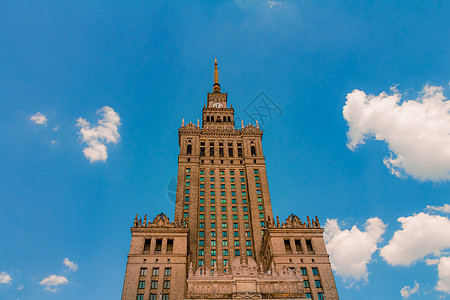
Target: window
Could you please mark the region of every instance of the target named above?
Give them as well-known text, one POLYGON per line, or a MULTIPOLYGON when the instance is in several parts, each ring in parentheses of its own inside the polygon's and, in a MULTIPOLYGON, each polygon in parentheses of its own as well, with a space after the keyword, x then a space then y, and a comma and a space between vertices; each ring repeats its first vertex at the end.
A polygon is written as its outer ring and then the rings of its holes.
POLYGON ((157 295, 155 294, 150 294, 150 298, 148 299, 153 300, 157 300, 157 295))
POLYGON ((189 180, 190 179, 190 175, 186 175, 186 180, 189 180))
POLYGON ((200 184, 200 188, 203 189, 204 189, 204 184, 200 184))
POLYGON ((246 246, 249 247, 251 247, 251 241, 249 240, 246 241, 246 246))
POLYGON ((200 147, 200 156, 205 156, 205 147, 200 147))
POLYGON ((264 218, 264 213, 259 213, 259 218, 264 218))
POLYGON ((250 232, 248 231, 246 231, 245 234, 246 237, 250 237, 250 232))
POLYGON ((226 204, 226 199, 221 199, 221 204, 226 204))
POLYGON ((168 253, 172 253, 173 251, 173 246, 174 240, 172 239, 167 239, 167 243, 166 252, 168 253))
POLYGON ((200 181, 203 182, 204 182, 205 177, 204 179, 204 177, 200 177, 200 181))
POLYGON ((220 180, 221 182, 225 182, 225 178, 223 177, 221 177, 220 180))
POLYGON ((144 295, 142 294, 138 294, 137 296, 137 300, 144 300, 144 295))
POLYGON ((216 240, 211 240, 211 246, 216 246, 216 240))
POLYGON ((246 188, 245 184, 241 184, 241 189, 245 189, 246 188))
POLYGON ((185 194, 189 194, 190 190, 189 189, 185 189, 185 194))
POLYGON ((222 206, 221 209, 222 212, 226 212, 226 206, 222 206))
POLYGON ((211 170, 210 173, 210 175, 214 175, 214 170, 211 170))
POLYGON ((245 178, 243 176, 240 180, 241 182, 245 182, 245 178))
POLYGON ((210 181, 213 182, 215 181, 215 178, 214 177, 210 177, 210 181))
POLYGON ((247 199, 242 199, 242 203, 245 204, 247 204, 247 199))
POLYGON ((312 270, 313 275, 319 275, 318 270, 317 268, 313 267, 312 270))
POLYGON ((152 272, 152 276, 158 276, 159 274, 159 268, 153 268, 152 272))
POLYGON ((204 264, 204 260, 203 259, 199 259, 199 266, 202 266, 204 264))
POLYGON ((223 261, 223 265, 226 266, 228 265, 228 259, 224 259, 223 261))
POLYGON ((261 210, 263 210, 263 206, 262 205, 258 205, 258 209, 261 210))
POLYGON ((255 176, 255 181, 259 181, 259 176, 255 176))
POLYGON ((246 192, 244 190, 242 193, 242 196, 246 196, 246 192))
POLYGON ((162 300, 169 300, 169 294, 163 294, 162 296, 162 300))
POLYGON ((158 283, 158 281, 156 280, 152 280, 151 283, 151 289, 157 289, 158 283))
POLYGON ((213 189, 215 188, 215 185, 214 184, 210 184, 210 188, 213 189))
POLYGON ((199 231, 199 237, 204 237, 204 231, 199 231))
POLYGON ((214 156, 214 147, 210 147, 210 156, 214 156))
POLYGON ((255 185, 256 187, 260 187, 260 183, 256 183, 255 185))
POLYGON ((211 220, 215 220, 215 214, 211 214, 211 220))
POLYGON ((222 216, 222 220, 226 220, 226 215, 224 213, 222 216))
POLYGON ((256 190, 256 194, 259 195, 261 195, 261 190, 256 190))
POLYGON ((247 250, 247 252, 246 250, 247 256, 252 256, 252 251, 251 250, 247 250))
POLYGON ((254 174, 258 174, 258 169, 254 169, 254 174))
POLYGON ((231 184, 231 189, 235 189, 235 184, 231 184))
POLYGON ((201 249, 199 251, 199 256, 204 256, 204 251, 205 250, 201 249))
POLYGON ((233 215, 233 220, 237 220, 238 219, 237 215, 233 215))
POLYGON ((211 211, 214 212, 215 212, 215 206, 211 206, 211 211))
POLYGON ((236 173, 234 171, 230 171, 230 175, 234 175, 236 173))
POLYGON ((236 199, 232 199, 232 204, 236 204, 236 202, 237 204, 236 199))
POLYGON ((200 204, 204 204, 204 198, 200 198, 200 204))
POLYGON ((249 216, 248 215, 244 215, 244 220, 248 220, 249 218, 249 216))
POLYGON ((264 221, 260 221, 260 225, 261 227, 265 227, 265 222, 264 221))
POLYGON ((305 297, 308 299, 312 298, 311 293, 305 293, 305 297))
POLYGON ((227 237, 227 232, 225 231, 222 232, 222 237, 227 237))
POLYGON ((243 176, 244 175, 244 171, 240 171, 240 175, 243 176))
POLYGON ((239 237, 239 232, 238 231, 234 231, 234 237, 239 237))
POLYGON ((228 251, 229 250, 225 249, 223 251, 223 256, 228 256, 228 251))
POLYGON ((317 294, 318 296, 318 300, 324 300, 324 298, 323 293, 319 293, 317 294))
POLYGON ((211 256, 216 256, 216 251, 217 250, 213 249, 211 251, 211 256))
POLYGON ((163 284, 163 288, 165 289, 169 289, 170 287, 170 281, 168 280, 164 280, 163 284))
POLYGON ((310 287, 309 282, 308 280, 303 280, 304 289, 305 288, 309 288, 310 287))
POLYGON ((204 214, 200 214, 199 217, 200 220, 203 220, 204 218, 204 214))
POLYGON ((301 275, 303 276, 307 276, 306 268, 302 267, 301 270, 301 275))
POLYGON ((227 228, 227 223, 222 223, 222 228, 227 228))
POLYGON ((235 256, 240 256, 240 250, 236 249, 235 252, 235 256))
POLYGON ((185 186, 188 187, 190 186, 190 182, 185 182, 185 186))
POLYGON ((246 212, 248 212, 248 207, 244 206, 246 207, 243 207, 243 211, 246 212))
POLYGON ((233 157, 233 148, 228 148, 228 155, 229 157, 233 157))
POLYGON ((210 196, 215 196, 215 192, 213 191, 211 191, 210 194, 210 196))
POLYGON ((237 151, 238 149, 238 157, 242 157, 242 148, 238 148, 237 151))
POLYGON ((262 198, 261 197, 257 197, 257 202, 260 203, 262 202, 262 198))
POLYGON ((312 242, 311 239, 307 239, 305 240, 306 244, 306 245, 308 252, 313 252, 312 242))
POLYGON ((191 169, 190 168, 186 168, 186 173, 190 173, 191 169))
POLYGON ((211 204, 215 204, 215 199, 213 198, 211 198, 210 201, 211 204))
POLYGON ((290 241, 289 239, 285 239, 284 242, 285 250, 286 254, 291 254, 292 252, 291 248, 290 241))
POLYGON ((321 285, 321 281, 319 280, 315 280, 315 287, 317 288, 321 288, 322 286, 321 285))
POLYGON ((239 241, 237 240, 234 241, 234 246, 239 246, 239 241))
POLYGON ((233 228, 238 228, 238 223, 233 223, 233 228))
POLYGON ((200 175, 204 175, 204 170, 200 170, 200 175))
POLYGON ((151 239, 145 239, 144 246, 144 251, 150 251, 150 247, 151 239))
POLYGON ((245 223, 244 226, 245 228, 249 228, 249 223, 245 223))
POLYGON ((186 202, 189 202, 189 196, 186 196, 185 199, 186 202))
POLYGON ((189 208, 189 204, 185 204, 184 207, 185 210, 188 210, 189 208))
POLYGON ((138 289, 144 289, 145 287, 145 281, 139 281, 138 289))
POLYGON ((231 182, 235 182, 235 178, 233 177, 231 177, 230 180, 231 182))
POLYGON ((204 191, 200 191, 200 196, 204 196, 205 194, 205 192, 204 191))
POLYGON ((225 184, 221 184, 221 189, 225 189, 225 184))
POLYGON ((171 268, 165 268, 164 275, 165 276, 170 276, 171 274, 171 268))
POLYGON ((299 252, 301 252, 302 251, 301 242, 300 240, 295 240, 296 251, 299 252))
POLYGON ((156 239, 155 251, 156 253, 160 253, 162 248, 162 239, 156 239))
POLYGON ((204 246, 204 240, 199 240, 199 246, 204 246))
POLYGON ((189 217, 189 213, 185 212, 183 215, 184 218, 188 218, 189 217))
POLYGON ((221 191, 221 196, 225 196, 225 191, 221 191))
POLYGON ((215 223, 214 221, 212 224, 211 222, 211 228, 216 228, 215 223))
POLYGON ((204 206, 200 206, 199 209, 202 213, 204 210, 204 206))
POLYGON ((227 240, 223 240, 222 243, 223 246, 228 246, 228 241, 227 240))
POLYGON ((222 170, 220 171, 220 175, 224 175, 225 172, 222 170))
POLYGON ((216 259, 212 259, 211 262, 211 266, 215 266, 216 264, 216 259))
POLYGON ((231 194, 232 196, 236 196, 236 192, 234 191, 232 191, 231 194))

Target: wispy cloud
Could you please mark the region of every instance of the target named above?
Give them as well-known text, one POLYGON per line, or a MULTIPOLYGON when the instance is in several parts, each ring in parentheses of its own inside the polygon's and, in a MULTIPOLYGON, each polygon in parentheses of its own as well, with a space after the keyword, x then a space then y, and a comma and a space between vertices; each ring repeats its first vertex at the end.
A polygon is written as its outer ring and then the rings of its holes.
POLYGON ((400 293, 403 299, 407 299, 408 298, 413 294, 417 293, 419 289, 419 284, 416 282, 414 282, 415 284, 413 288, 412 288, 408 286, 404 286, 400 291, 400 293))
POLYGON ((439 279, 435 288, 439 291, 445 292, 450 294, 450 257, 441 257, 438 266, 438 273, 439 279))
POLYGON ((384 158, 384 163, 391 173, 399 177, 409 175, 419 180, 444 181, 450 180, 450 103, 444 95, 442 87, 426 85, 418 98, 414 100, 402 100, 402 95, 394 88, 392 88, 393 94, 382 93, 378 95, 366 95, 363 91, 355 90, 348 94, 346 103, 343 109, 343 115, 349 126, 347 134, 348 138, 348 148, 354 150, 359 144, 364 144, 366 139, 373 137, 377 140, 382 140, 386 142, 391 152, 388 156, 384 158))
POLYGON ((377 250, 377 244, 381 241, 381 237, 385 231, 386 225, 378 218, 369 218, 365 224, 362 232, 356 225, 349 230, 341 230, 336 219, 328 219, 325 227, 324 238, 326 243, 333 269, 335 270, 336 274, 340 276, 351 286, 358 282, 366 283, 368 280, 368 272, 367 265, 370 261, 374 252, 377 250))
POLYGON ((427 210, 441 212, 441 213, 450 214, 450 206, 449 204, 445 204, 442 206, 432 206, 428 205, 427 208, 427 210))
POLYGON ((0 284, 11 284, 12 279, 11 276, 7 273, 3 271, 1 272, 0 273, 0 284))
POLYGON ((269 6, 269 8, 271 8, 282 5, 282 1, 278 0, 279 1, 273 0, 268 0, 267 2, 269 6))
POLYGON ((106 106, 97 111, 97 112, 102 118, 98 120, 97 125, 93 126, 85 119, 80 117, 77 121, 77 125, 80 129, 79 134, 82 141, 87 144, 88 147, 84 148, 83 152, 86 158, 90 160, 90 162, 102 161, 106 161, 108 156, 107 152, 107 148, 105 144, 110 143, 116 144, 120 137, 118 130, 118 128, 121 124, 119 114, 115 112, 112 108, 106 106))
POLYGON ((77 263, 70 260, 68 259, 70 258, 64 258, 63 263, 66 267, 68 267, 70 271, 74 272, 78 271, 78 265, 77 263))
POLYGON ((37 113, 31 116, 30 119, 33 122, 40 125, 47 125, 47 120, 46 116, 39 112, 37 112, 37 113))
POLYGON ((42 280, 39 284, 46 287, 45 288, 45 289, 52 292, 57 292, 58 287, 61 285, 67 284, 69 282, 67 278, 63 276, 57 275, 50 275, 42 280))

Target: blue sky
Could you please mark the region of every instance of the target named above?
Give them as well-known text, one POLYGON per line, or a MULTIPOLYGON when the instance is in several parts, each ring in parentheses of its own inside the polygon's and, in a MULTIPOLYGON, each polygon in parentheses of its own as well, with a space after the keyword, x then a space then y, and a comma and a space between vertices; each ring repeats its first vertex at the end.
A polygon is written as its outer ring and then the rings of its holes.
POLYGON ((168 196, 168 183, 176 175, 178 147, 177 132, 182 120, 197 122, 212 86, 214 57, 218 58, 221 86, 238 115, 247 123, 252 120, 243 111, 262 90, 283 112, 266 120, 263 142, 274 213, 284 219, 290 214, 318 216, 322 225, 328 224, 330 251, 337 267, 336 281, 341 299, 401 299, 400 289, 418 284, 408 299, 431 299, 448 298, 448 292, 435 290, 440 279, 440 289, 450 288, 448 253, 449 203, 449 119, 448 107, 450 58, 449 1, 255 1, 212 2, 178 1, 157 2, 153 1, 122 2, 110 1, 3 1, 0 5, 0 195, 0 299, 79 299, 118 298, 121 292, 130 237, 129 229, 136 213, 153 216, 162 211, 172 217, 175 208, 168 196), (92 129, 103 115, 96 112, 107 105, 121 119, 116 123, 118 139, 106 144, 108 159, 91 162, 82 152, 87 145, 80 135, 79 117, 89 122, 86 129, 92 129), (353 257, 361 257, 362 269, 353 268, 343 252, 360 250, 353 257), (369 97, 384 92, 399 99, 389 103, 387 96, 369 97), (388 168, 382 161, 391 154, 394 167, 388 168), (417 247, 406 247, 404 241, 421 241, 417 247), (343 114, 344 106, 350 109, 347 118, 343 114), (346 136, 350 126, 356 134, 346 136), (39 112, 45 117, 31 120, 39 112), (356 145, 352 152, 346 144, 356 145), (403 225, 396 220, 405 217, 403 225))

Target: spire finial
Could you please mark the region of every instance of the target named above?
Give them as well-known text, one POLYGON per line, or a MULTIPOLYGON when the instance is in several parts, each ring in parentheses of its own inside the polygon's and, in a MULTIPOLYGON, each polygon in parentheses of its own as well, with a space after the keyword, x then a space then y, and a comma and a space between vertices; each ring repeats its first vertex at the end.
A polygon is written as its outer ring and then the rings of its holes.
POLYGON ((217 58, 215 58, 215 66, 214 77, 213 92, 220 92, 219 76, 218 71, 217 58))

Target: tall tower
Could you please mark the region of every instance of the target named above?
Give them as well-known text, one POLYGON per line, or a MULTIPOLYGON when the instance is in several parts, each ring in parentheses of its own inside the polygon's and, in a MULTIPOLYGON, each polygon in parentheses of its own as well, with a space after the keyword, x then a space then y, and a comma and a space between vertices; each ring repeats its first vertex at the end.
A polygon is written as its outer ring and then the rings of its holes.
POLYGON ((179 132, 179 146, 177 188, 174 222, 172 222, 163 214, 158 215, 152 222, 136 218, 131 231, 132 237, 123 290, 122 299, 138 300, 171 299, 339 299, 328 256, 323 239, 323 231, 317 218, 303 222, 295 215, 290 216, 281 224, 278 217, 274 219, 272 209, 262 145, 262 132, 257 124, 244 126, 242 122, 239 129, 235 129, 233 106, 227 103, 227 93, 222 93, 219 81, 218 66, 215 60, 213 92, 207 94, 207 100, 202 113, 202 122, 184 124, 184 118, 179 132))

